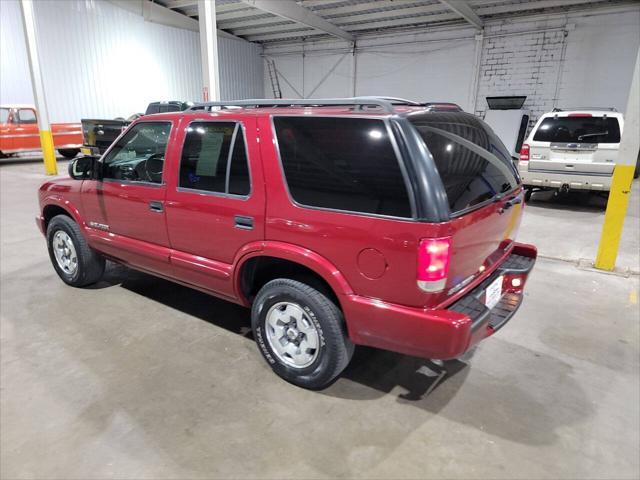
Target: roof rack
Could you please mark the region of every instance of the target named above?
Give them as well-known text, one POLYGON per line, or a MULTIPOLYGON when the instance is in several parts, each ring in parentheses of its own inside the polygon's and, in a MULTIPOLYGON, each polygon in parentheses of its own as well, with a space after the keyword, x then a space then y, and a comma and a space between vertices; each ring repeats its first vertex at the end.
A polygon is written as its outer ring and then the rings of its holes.
POLYGON ((210 110, 216 107, 224 108, 243 107, 251 107, 255 108, 266 107, 316 106, 345 106, 364 107, 368 106, 379 107, 386 113, 394 114, 393 104, 410 104, 421 105, 417 103, 402 99, 395 99, 388 97, 354 97, 352 98, 305 99, 252 99, 212 102, 208 102, 196 104, 187 110, 210 110))
POLYGON ((393 105, 400 105, 419 106, 423 106, 426 104, 407 99, 396 97, 389 97, 383 96, 385 97, 373 96, 359 96, 358 99, 378 99, 387 101, 393 105))
POLYGON ((557 107, 552 110, 552 112, 573 111, 583 110, 588 111, 588 110, 595 111, 605 111, 618 112, 617 108, 611 107, 586 107, 564 108, 559 108, 557 107))

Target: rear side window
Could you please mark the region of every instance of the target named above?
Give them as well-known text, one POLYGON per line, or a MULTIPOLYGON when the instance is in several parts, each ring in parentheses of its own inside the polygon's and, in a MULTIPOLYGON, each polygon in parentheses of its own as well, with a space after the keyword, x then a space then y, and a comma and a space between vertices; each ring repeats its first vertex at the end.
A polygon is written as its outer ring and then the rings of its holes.
POLYGON ((246 195, 250 194, 250 188, 248 164, 243 134, 239 124, 231 122, 193 122, 188 126, 181 157, 179 186, 183 188, 212 192, 246 195))
POLYGON ((514 189, 519 182, 511 157, 507 149, 489 127, 476 117, 465 113, 427 113, 408 117, 423 139, 432 155, 446 191, 451 212, 454 214, 476 206, 514 189))
POLYGON ((297 203, 307 206, 371 214, 410 218, 412 214, 406 186, 403 175, 384 122, 377 119, 308 117, 275 117, 274 122, 283 169, 290 194, 297 203))
POLYGON ((3 124, 7 123, 8 122, 9 114, 9 109, 5 108, 0 108, 0 123, 3 124))
POLYGON ((536 141, 556 143, 620 143, 620 129, 618 120, 614 117, 595 116, 575 116, 573 117, 549 117, 544 119, 540 124, 534 135, 533 140, 536 141))

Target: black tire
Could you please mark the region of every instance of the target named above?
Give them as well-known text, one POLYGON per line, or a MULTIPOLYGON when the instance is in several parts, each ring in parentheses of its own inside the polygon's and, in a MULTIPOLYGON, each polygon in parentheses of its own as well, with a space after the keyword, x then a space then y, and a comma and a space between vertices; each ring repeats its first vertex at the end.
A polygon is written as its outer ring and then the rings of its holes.
POLYGON ((71 159, 77 156, 80 151, 79 149, 59 149, 58 151, 61 155, 67 159, 71 159))
POLYGON ((354 345, 348 338, 342 313, 338 306, 321 292, 301 282, 289 279, 275 279, 263 286, 253 303, 251 315, 254 337, 263 356, 275 373, 285 380, 300 387, 311 389, 321 389, 330 385, 347 366, 353 356, 354 345), (266 317, 271 307, 280 302, 289 302, 295 304, 303 309, 307 318, 311 320, 319 336, 319 350, 314 362, 304 368, 292 367, 281 360, 273 350, 266 336, 266 317))
POLYGON ((533 191, 534 190, 530 188, 526 188, 524 197, 525 203, 528 203, 530 201, 533 191))
POLYGON ((105 267, 105 261, 103 257, 89 247, 77 223, 69 217, 65 215, 57 215, 50 220, 47 229, 47 244, 50 258, 54 268, 61 279, 69 285, 76 287, 81 287, 95 283, 101 279, 103 275, 105 267), (77 267, 73 273, 67 273, 61 268, 56 259, 54 252, 53 240, 55 235, 58 231, 64 231, 70 238, 77 253, 77 267))

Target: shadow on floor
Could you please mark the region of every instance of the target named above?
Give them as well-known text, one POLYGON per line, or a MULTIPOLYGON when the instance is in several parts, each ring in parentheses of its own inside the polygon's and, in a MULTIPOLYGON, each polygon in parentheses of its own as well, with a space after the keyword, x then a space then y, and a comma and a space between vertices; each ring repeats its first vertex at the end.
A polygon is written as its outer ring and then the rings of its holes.
MULTIPOLYGON (((558 430, 562 426, 580 423, 593 413, 593 409, 573 377, 572 367, 557 357, 532 350, 526 347, 493 337, 491 341, 491 355, 483 357, 479 368, 471 369, 468 363, 474 355, 473 349, 465 359, 437 362, 371 348, 358 347, 351 363, 334 384, 317 393, 329 397, 359 401, 377 400, 388 395, 395 396, 397 403, 410 405, 422 411, 519 443, 533 445, 549 445, 557 442, 558 430), (550 384, 563 386, 555 390, 546 388, 550 384)), ((247 309, 180 285, 119 266, 110 265, 103 280, 93 288, 107 288, 116 285, 251 340, 250 313, 247 309)))
MULTIPOLYGON (((333 396, 357 399, 377 398, 399 386, 406 390, 407 394, 401 394, 399 398, 408 401, 416 401, 425 397, 441 384, 465 369, 472 353, 461 361, 457 360, 437 362, 367 347, 358 347, 350 364, 341 377, 368 388, 346 391, 341 385, 333 385, 326 391, 333 396)), ((231 332, 242 336, 253 341, 250 313, 249 309, 178 284, 133 270, 121 265, 109 262, 103 278, 100 282, 87 288, 97 289, 108 288, 116 285, 231 332)))
POLYGON ((238 305, 172 282, 130 269, 124 266, 108 262, 103 279, 98 283, 86 288, 95 289, 101 289, 118 285, 130 291, 207 322, 213 325, 253 340, 251 328, 250 310, 238 305))
POLYGON ((574 191, 564 194, 553 191, 535 191, 526 205, 557 210, 567 210, 581 212, 602 212, 606 210, 608 195, 604 193, 596 192, 588 192, 574 191))

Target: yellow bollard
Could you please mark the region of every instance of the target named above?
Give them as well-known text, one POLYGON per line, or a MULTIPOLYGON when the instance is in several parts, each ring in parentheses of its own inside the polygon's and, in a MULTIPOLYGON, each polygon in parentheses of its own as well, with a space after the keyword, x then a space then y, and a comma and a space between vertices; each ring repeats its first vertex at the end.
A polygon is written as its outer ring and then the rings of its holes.
POLYGON ((47 130, 40 130, 40 137, 42 150, 45 167, 45 173, 48 175, 57 175, 57 161, 55 153, 55 148, 51 131, 47 130))
POLYGON ((600 242, 595 264, 596 268, 609 271, 613 270, 615 266, 622 230, 629 200, 635 167, 634 165, 616 165, 613 176, 600 242))

